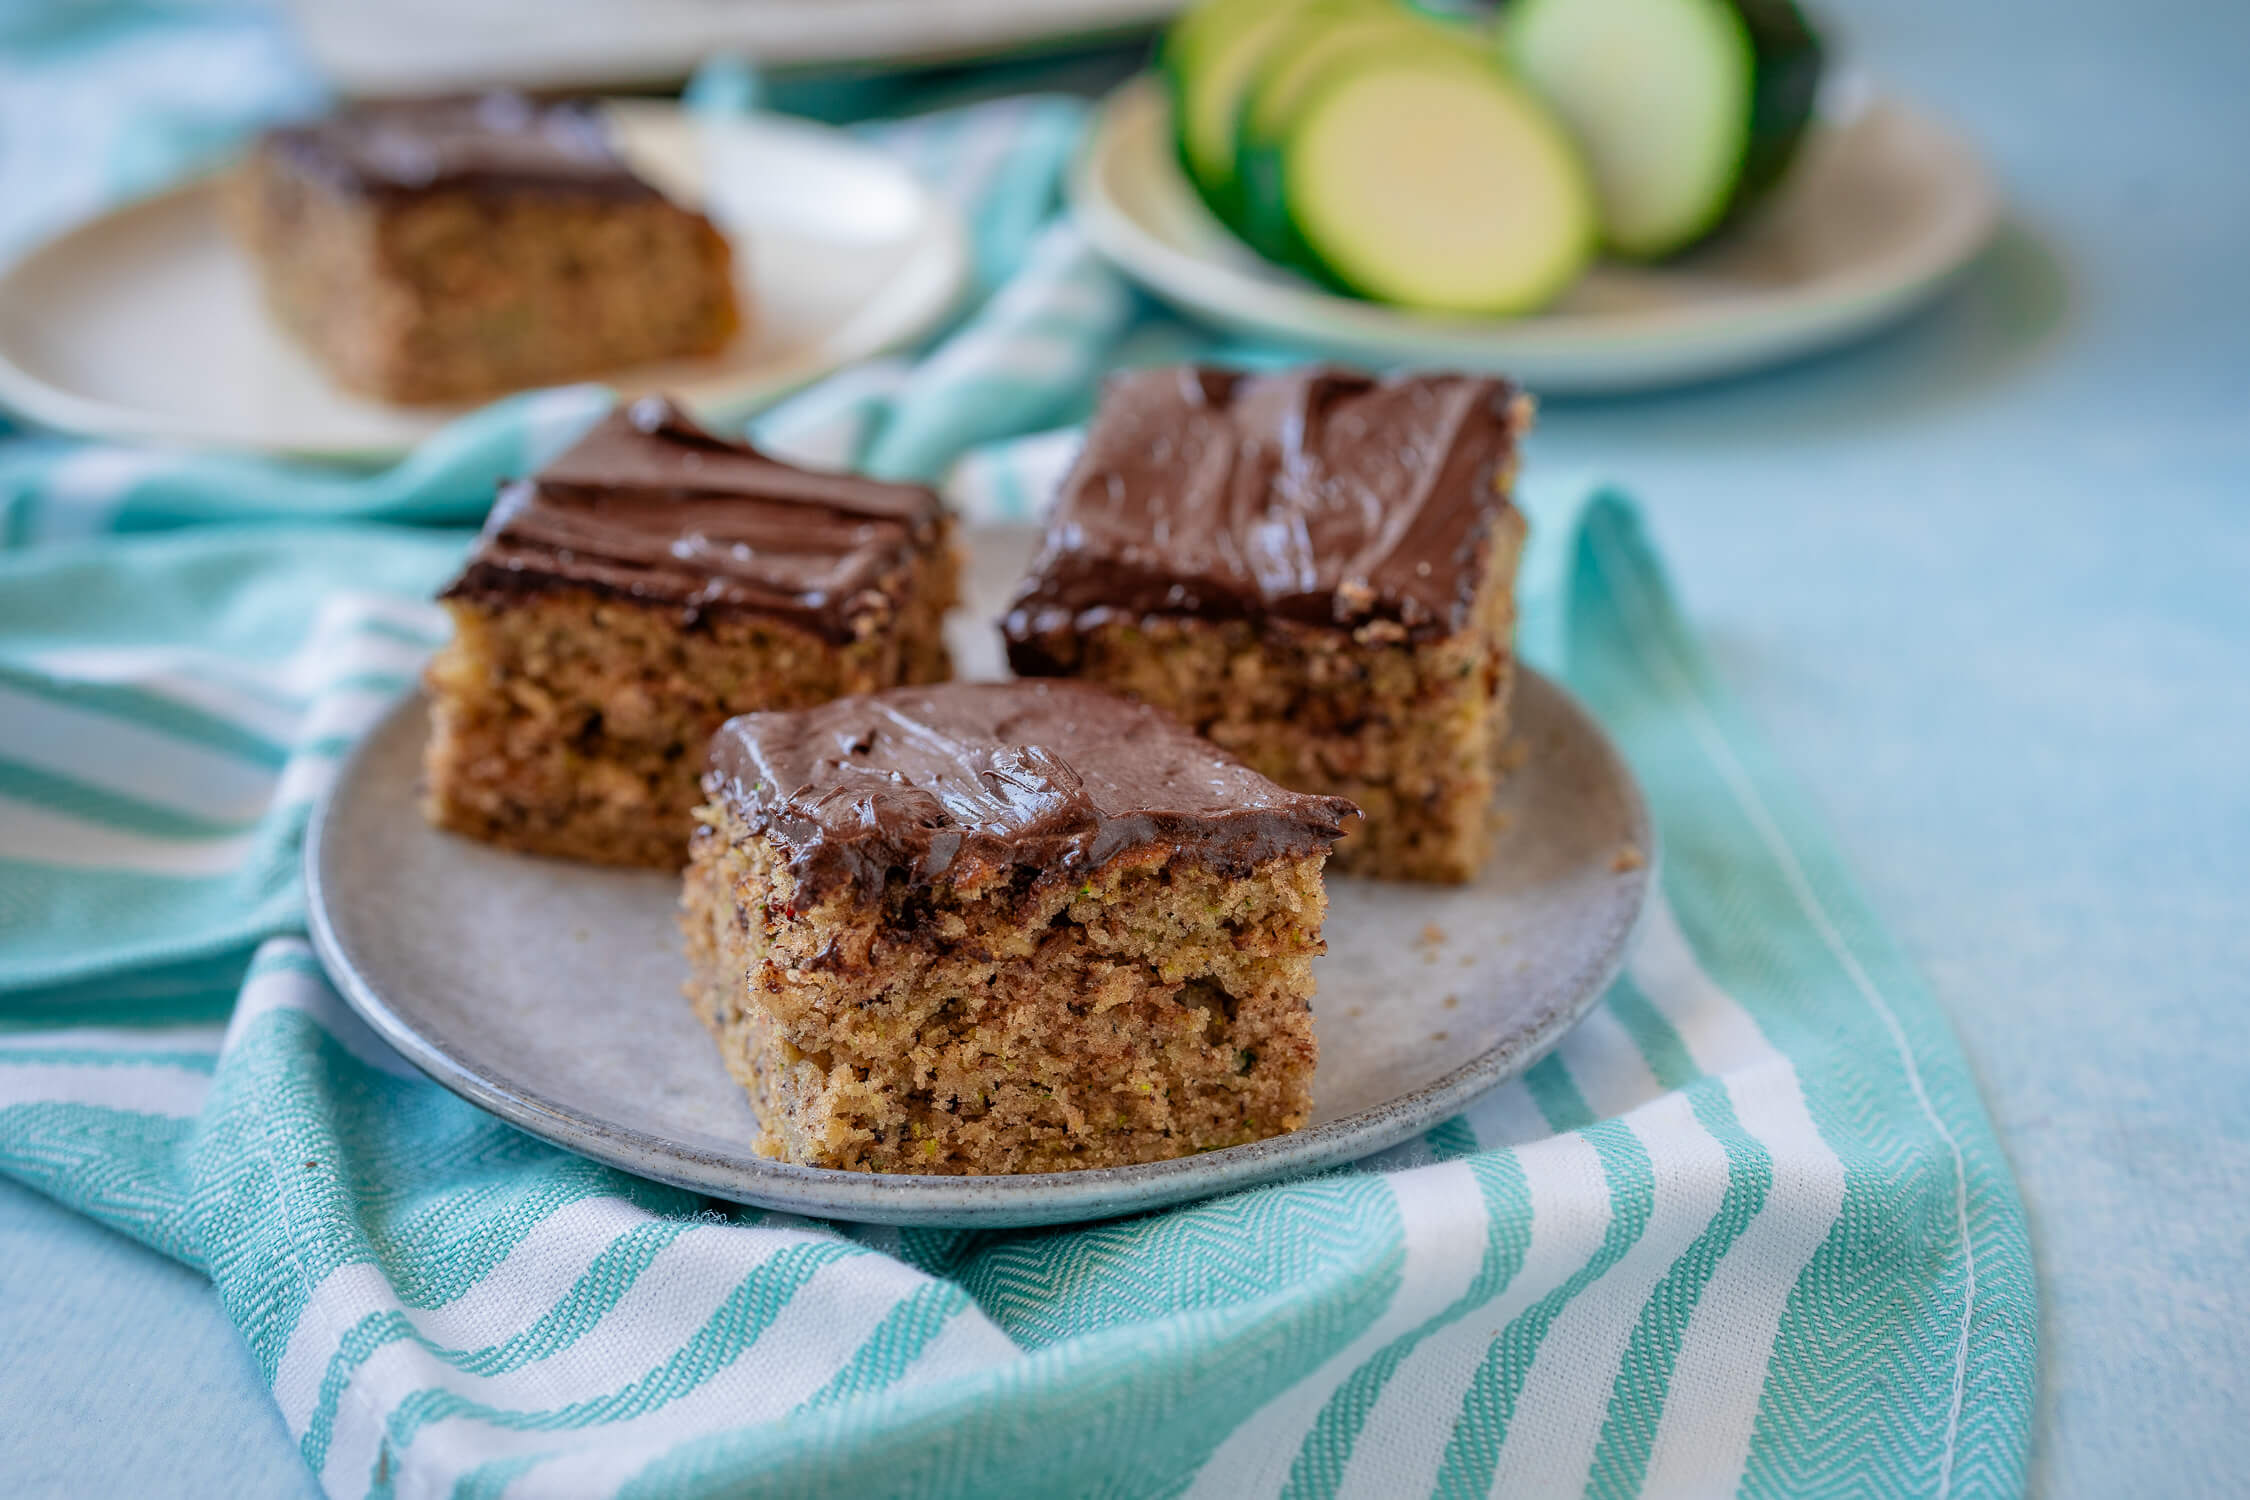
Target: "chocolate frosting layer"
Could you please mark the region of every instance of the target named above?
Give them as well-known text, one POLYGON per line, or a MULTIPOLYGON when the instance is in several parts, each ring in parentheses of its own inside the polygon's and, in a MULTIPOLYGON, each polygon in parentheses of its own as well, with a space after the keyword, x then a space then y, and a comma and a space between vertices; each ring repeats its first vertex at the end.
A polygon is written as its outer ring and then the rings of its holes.
POLYGON ((1467 624, 1495 520, 1507 510, 1517 441, 1529 404, 1506 380, 1468 375, 1416 375, 1381 379, 1323 366, 1267 376, 1185 365, 1115 376, 1106 386, 1082 453, 1062 486, 1043 546, 1004 623, 1019 672, 1039 669, 1041 653, 1026 644, 1042 634, 1079 631, 1115 617, 1279 618, 1348 628, 1389 619, 1419 637, 1448 634, 1467 624))
POLYGON ((476 597, 574 587, 683 608, 693 617, 720 611, 748 611, 790 620, 836 641, 851 641, 896 612, 907 569, 917 553, 939 544, 942 511, 933 490, 796 467, 700 428, 669 400, 649 396, 619 409, 531 479, 506 482, 464 572, 440 597, 476 597))
POLYGON ((1014 681, 901 688, 797 711, 749 714, 728 721, 712 741, 706 787, 783 850, 800 883, 800 902, 845 885, 872 899, 891 881, 923 884, 986 869, 1031 870, 1073 879, 1130 850, 1161 844, 1232 870, 1328 848, 1358 809, 1345 799, 1288 792, 1161 712, 1099 688, 1070 681, 1014 681))
POLYGON ((482 95, 360 104, 308 124, 277 129, 267 136, 268 146, 300 169, 345 190, 372 195, 416 193, 444 187, 484 192, 567 191, 613 198, 654 198, 658 191, 635 174, 617 150, 597 109, 583 102, 534 102, 512 92, 482 95))

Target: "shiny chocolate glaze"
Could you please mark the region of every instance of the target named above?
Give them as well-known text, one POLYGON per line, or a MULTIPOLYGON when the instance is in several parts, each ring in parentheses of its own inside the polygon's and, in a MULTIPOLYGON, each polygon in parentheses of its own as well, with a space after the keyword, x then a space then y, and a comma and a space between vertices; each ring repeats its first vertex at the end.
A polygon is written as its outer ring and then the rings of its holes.
POLYGON ((615 148, 604 120, 592 105, 581 102, 536 102, 511 92, 482 95, 365 103, 306 124, 277 128, 265 137, 266 148, 298 170, 345 191, 374 197, 450 189, 489 193, 560 191, 624 199, 657 197, 657 190, 636 175, 615 148))
POLYGON ((1268 860, 1326 851, 1358 809, 1345 799, 1286 791, 1156 709, 1079 682, 1012 681, 900 688, 798 711, 750 714, 730 720, 713 739, 705 788, 781 849, 800 883, 799 905, 844 886, 871 900, 886 892, 991 870, 1076 878, 1129 851, 1164 845, 1200 861, 1243 872, 1268 860))
POLYGON ((691 618, 732 610, 779 617, 841 643, 861 636, 895 613, 914 556, 941 544, 941 508, 934 492, 923 486, 886 483, 855 475, 801 469, 704 430, 664 398, 648 397, 620 408, 534 477, 506 483, 463 572, 442 598, 492 597, 572 587, 681 609, 691 618))
POLYGON ((1040 638, 1077 633, 1110 619, 1177 615, 1214 619, 1277 618, 1342 629, 1387 619, 1418 639, 1447 635, 1465 626, 1481 581, 1493 523, 1507 511, 1518 436, 1527 423, 1529 404, 1511 384, 1498 378, 1439 374, 1376 378, 1324 366, 1264 375, 1182 365, 1134 372, 1109 381, 1080 456, 1063 484, 1042 548, 1003 622, 1018 672, 1052 670, 1040 638))

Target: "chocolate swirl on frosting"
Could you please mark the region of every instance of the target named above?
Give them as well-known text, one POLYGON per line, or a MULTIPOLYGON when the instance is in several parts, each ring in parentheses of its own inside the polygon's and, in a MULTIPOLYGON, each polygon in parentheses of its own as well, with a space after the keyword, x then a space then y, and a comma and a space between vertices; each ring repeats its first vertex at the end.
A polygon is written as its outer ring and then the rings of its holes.
POLYGON ((800 903, 843 885, 871 898, 890 881, 967 880, 972 874, 1024 870, 1070 879, 1132 849, 1163 844, 1233 871, 1330 847, 1357 809, 1345 799, 1289 792, 1195 735, 1163 712, 1094 687, 1071 682, 1019 681, 902 688, 798 711, 744 715, 729 721, 713 739, 706 787, 779 847, 800 882, 800 903))
POLYGON ((651 396, 618 410, 531 479, 507 482, 464 572, 444 597, 471 597, 573 586, 649 602, 678 605, 692 616, 735 609, 782 617, 842 642, 863 634, 891 614, 913 555, 936 544, 942 511, 933 490, 798 468, 700 428, 669 401, 651 396))
POLYGON ((1494 520, 1506 511, 1517 441, 1529 404, 1503 379, 1463 375, 1418 375, 1380 379, 1326 367, 1263 376, 1203 367, 1168 367, 1118 376, 1108 383, 1084 449, 1062 487, 1044 545, 1004 624, 1013 645, 1120 616, 1274 617, 1342 628, 1389 619, 1419 638, 1450 633, 1467 622, 1494 520))

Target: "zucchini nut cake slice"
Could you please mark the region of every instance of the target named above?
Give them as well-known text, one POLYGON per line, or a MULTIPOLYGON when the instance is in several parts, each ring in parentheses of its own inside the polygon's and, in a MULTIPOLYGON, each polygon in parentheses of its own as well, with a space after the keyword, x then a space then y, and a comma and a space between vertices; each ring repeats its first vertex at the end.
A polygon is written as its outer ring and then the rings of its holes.
POLYGON ((427 815, 438 826, 517 850, 606 863, 677 869, 684 861, 708 743, 721 722, 744 711, 809 706, 835 697, 951 675, 941 628, 958 583, 949 520, 931 489, 791 466, 698 427, 670 402, 650 396, 617 411, 532 478, 507 483, 462 573, 441 594, 455 634, 426 670, 433 726, 426 755, 427 815))
POLYGON ((1034 1173, 1145 1162, 1251 1141, 1301 1127, 1309 1114, 1316 1047, 1309 1005, 1325 910, 1322 867, 1352 808, 1342 799, 1286 791, 1154 709, 1083 684, 1015 681, 902 688, 794 712, 745 715, 716 735, 682 900, 692 1000, 758 1114, 761 1152, 814 1167, 936 1174, 1034 1173))
POLYGON ((1107 384, 1080 457, 1064 481, 1041 549, 1002 623, 1018 675, 1082 677, 1162 707, 1284 786, 1349 798, 1366 816, 1336 852, 1337 869, 1356 874, 1457 882, 1473 879, 1490 849, 1490 811, 1506 739, 1513 668, 1514 578, 1525 523, 1510 499, 1519 440, 1531 422, 1529 399, 1497 377, 1427 374, 1378 379, 1323 366, 1261 376, 1205 367, 1167 367, 1119 376, 1107 384))
POLYGON ((674 201, 632 169, 597 108, 577 101, 535 101, 512 93, 363 103, 321 120, 270 130, 226 182, 225 201, 233 228, 255 261, 269 309, 339 383, 356 392, 405 404, 469 400, 668 358, 717 353, 742 326, 730 244, 703 213, 674 201))

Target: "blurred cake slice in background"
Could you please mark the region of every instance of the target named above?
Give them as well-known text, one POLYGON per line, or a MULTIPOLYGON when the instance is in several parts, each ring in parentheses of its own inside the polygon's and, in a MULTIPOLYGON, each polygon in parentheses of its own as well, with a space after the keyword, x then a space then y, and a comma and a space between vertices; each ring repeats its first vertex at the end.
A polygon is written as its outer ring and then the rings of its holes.
POLYGON ((399 404, 465 401, 614 371, 653 360, 719 352, 741 328, 729 243, 702 213, 676 203, 632 170, 591 105, 496 94, 355 106, 323 120, 269 131, 228 184, 229 218, 259 267, 268 307, 341 386, 399 404))

